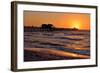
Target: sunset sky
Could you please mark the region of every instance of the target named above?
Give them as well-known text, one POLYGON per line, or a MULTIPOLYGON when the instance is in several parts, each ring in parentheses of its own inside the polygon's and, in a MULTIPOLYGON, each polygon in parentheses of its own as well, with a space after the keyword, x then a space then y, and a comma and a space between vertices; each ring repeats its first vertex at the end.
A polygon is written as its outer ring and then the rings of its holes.
POLYGON ((29 11, 24 11, 24 26, 31 26, 40 27, 42 23, 43 24, 52 24, 55 26, 53 27, 60 28, 74 28, 74 27, 79 29, 90 30, 90 14, 80 13, 69 13, 65 12, 67 13, 61 12, 43 12, 29 11))

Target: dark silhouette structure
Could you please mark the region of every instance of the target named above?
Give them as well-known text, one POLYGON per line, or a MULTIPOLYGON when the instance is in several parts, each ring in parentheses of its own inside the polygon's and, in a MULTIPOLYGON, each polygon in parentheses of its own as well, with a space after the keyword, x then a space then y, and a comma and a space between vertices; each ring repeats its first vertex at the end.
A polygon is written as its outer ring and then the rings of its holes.
POLYGON ((54 26, 51 24, 43 24, 42 23, 41 28, 46 31, 50 31, 54 30, 54 26))
POLYGON ((41 27, 43 29, 47 29, 47 24, 42 24, 41 27))
POLYGON ((73 30, 77 30, 79 29, 74 27, 73 30))
POLYGON ((67 31, 65 30, 70 31, 74 31, 72 30, 77 31, 79 29, 74 27, 75 28, 58 28, 53 26, 53 24, 41 24, 41 26, 40 27, 32 26, 24 26, 24 31, 27 32, 34 32, 43 31, 47 32, 52 31, 67 31))

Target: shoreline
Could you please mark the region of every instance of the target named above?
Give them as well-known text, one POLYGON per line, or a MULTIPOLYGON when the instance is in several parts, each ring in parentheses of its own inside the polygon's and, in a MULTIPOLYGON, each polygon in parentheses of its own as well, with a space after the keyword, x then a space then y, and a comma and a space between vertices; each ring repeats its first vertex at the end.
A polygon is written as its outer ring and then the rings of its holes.
POLYGON ((66 60, 79 59, 88 59, 91 57, 89 56, 83 55, 69 52, 62 51, 58 50, 54 50, 49 48, 44 49, 42 48, 24 48, 24 61, 27 61, 25 62, 30 61, 43 61, 56 60, 66 60))

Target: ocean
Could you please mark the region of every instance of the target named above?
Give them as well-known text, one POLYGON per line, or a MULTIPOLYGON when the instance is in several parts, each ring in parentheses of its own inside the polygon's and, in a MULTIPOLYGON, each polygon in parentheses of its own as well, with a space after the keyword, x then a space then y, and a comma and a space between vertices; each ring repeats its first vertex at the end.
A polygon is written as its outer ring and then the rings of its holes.
POLYGON ((24 31, 24 61, 41 61, 56 60, 67 60, 71 59, 69 60, 78 59, 89 59, 90 57, 90 31, 86 30, 88 31, 84 30, 72 30, 70 31, 66 30, 62 31, 58 30, 56 31, 34 31, 30 32, 24 31))

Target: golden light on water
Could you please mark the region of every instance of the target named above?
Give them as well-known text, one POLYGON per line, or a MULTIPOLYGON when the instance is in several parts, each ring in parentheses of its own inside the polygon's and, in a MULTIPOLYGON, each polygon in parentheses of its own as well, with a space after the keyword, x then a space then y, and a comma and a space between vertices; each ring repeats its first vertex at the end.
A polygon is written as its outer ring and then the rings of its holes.
POLYGON ((90 57, 89 56, 83 55, 78 54, 69 52, 66 51, 66 52, 52 49, 46 48, 47 49, 35 48, 25 48, 24 50, 32 51, 34 54, 34 52, 41 53, 43 57, 43 55, 49 55, 47 56, 53 55, 65 57, 68 58, 66 57, 77 58, 82 58, 86 59, 90 57))

